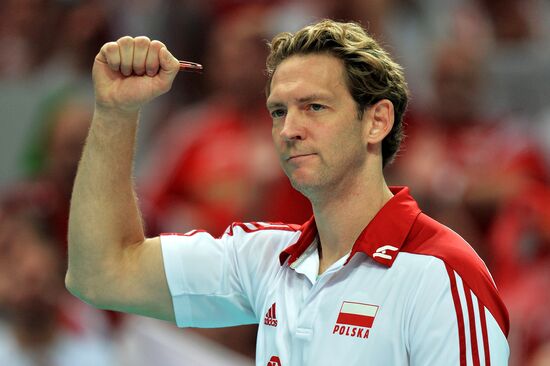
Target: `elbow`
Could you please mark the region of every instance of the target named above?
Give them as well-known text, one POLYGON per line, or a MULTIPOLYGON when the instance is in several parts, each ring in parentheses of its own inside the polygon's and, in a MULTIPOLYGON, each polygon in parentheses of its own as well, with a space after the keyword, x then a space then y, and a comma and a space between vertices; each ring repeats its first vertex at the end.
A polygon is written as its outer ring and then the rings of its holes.
POLYGON ((82 281, 78 281, 68 270, 65 277, 65 286, 68 291, 74 296, 78 298, 84 302, 100 309, 100 302, 98 298, 97 293, 90 284, 86 284, 82 281))

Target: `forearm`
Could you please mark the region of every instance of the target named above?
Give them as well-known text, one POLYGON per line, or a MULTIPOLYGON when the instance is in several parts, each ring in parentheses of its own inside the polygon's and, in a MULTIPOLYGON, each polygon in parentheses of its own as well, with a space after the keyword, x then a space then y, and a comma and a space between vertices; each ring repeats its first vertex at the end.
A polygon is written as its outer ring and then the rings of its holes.
POLYGON ((143 228, 133 187, 132 170, 138 119, 138 112, 113 112, 96 108, 91 127, 79 166, 73 190, 69 222, 69 262, 67 276, 67 285, 70 290, 90 302, 96 297, 96 289, 104 289, 113 279, 113 269, 123 266, 124 251, 130 246, 140 243, 144 240, 143 228))

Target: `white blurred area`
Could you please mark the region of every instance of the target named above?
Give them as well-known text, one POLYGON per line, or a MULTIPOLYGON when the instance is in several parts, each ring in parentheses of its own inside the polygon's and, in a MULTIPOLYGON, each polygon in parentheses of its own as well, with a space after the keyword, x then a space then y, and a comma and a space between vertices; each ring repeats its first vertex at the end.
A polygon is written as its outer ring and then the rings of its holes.
MULTIPOLYGON (((475 246, 493 274, 511 314, 511 366, 550 365, 550 294, 550 103, 550 2, 546 0, 223 0, 208 1, 190 0, 4 0, 0 9, 0 159, 0 365, 85 365, 84 359, 96 365, 253 365, 255 327, 205 331, 181 329, 156 320, 95 310, 67 298, 62 279, 66 256, 66 227, 72 182, 93 109, 92 60, 102 44, 125 35, 145 35, 164 41, 176 57, 201 63, 206 67, 203 75, 178 75, 171 92, 144 108, 141 120, 135 179, 150 236, 165 228, 186 231, 188 224, 221 231, 230 221, 282 214, 289 202, 297 202, 280 186, 281 174, 273 170, 257 169, 257 163, 274 160, 269 145, 269 117, 264 109, 263 64, 266 54, 265 41, 278 31, 294 31, 322 17, 361 22, 404 67, 412 97, 406 121, 407 140, 395 164, 386 171, 390 183, 410 186, 424 211, 453 228, 475 246), (225 166, 209 164, 216 152, 199 147, 211 133, 210 145, 223 150, 225 166), (238 149, 234 141, 254 141, 249 150, 238 149), (158 186, 150 183, 160 170, 165 172, 158 186), (65 354, 63 361, 44 355, 65 354), (50 263, 45 257, 57 253, 50 263)), ((300 207, 285 211, 302 212, 300 207)))
POLYGON ((217 343, 205 339, 188 330, 178 328, 169 324, 151 319, 132 316, 126 321, 117 338, 117 348, 116 355, 117 365, 124 366, 147 366, 152 365, 175 366, 183 366, 187 365, 200 366, 220 365, 221 366, 254 365, 254 361, 229 350, 217 343))

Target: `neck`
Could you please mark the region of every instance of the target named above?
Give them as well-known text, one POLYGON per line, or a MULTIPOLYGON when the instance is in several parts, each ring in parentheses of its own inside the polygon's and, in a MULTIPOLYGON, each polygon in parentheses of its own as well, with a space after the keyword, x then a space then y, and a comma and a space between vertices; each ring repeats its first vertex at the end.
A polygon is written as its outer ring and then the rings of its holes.
POLYGON ((321 273, 332 264, 345 255, 351 250, 358 236, 378 212, 393 195, 389 189, 381 173, 379 176, 364 180, 352 187, 347 187, 346 191, 339 194, 333 190, 328 194, 326 199, 318 199, 313 202, 313 210, 317 226, 321 248, 319 273, 321 273))

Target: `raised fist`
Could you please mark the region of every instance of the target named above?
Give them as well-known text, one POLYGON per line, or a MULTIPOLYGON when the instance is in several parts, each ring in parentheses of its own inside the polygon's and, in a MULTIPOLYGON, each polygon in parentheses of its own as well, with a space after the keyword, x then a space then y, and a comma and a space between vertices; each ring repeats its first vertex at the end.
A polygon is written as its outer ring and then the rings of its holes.
POLYGON ((139 110, 141 106, 158 96, 170 90, 172 83, 179 69, 179 62, 167 49, 163 43, 143 36, 134 38, 126 36, 114 42, 109 42, 103 45, 96 57, 93 68, 93 75, 96 103, 96 108, 108 109, 129 112, 139 110))

